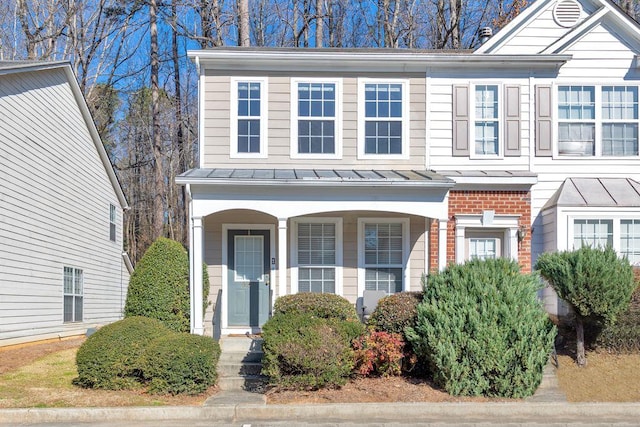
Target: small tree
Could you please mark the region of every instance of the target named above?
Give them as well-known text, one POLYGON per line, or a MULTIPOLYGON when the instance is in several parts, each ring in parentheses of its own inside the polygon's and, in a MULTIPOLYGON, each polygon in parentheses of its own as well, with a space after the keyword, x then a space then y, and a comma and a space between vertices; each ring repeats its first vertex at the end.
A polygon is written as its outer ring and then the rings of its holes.
MULTIPOLYGON (((131 277, 125 307, 125 317, 134 316, 143 316, 159 320, 170 329, 177 332, 190 332, 190 300, 189 277, 189 261, 187 252, 180 243, 166 238, 159 238, 150 246, 136 266, 135 270, 131 277)), ((207 301, 209 289, 209 281, 206 272, 206 266, 203 266, 203 301, 207 301)))
POLYGON ((611 247, 603 248, 593 248, 586 246, 577 250, 542 254, 537 261, 536 268, 549 283, 560 297, 572 307, 575 318, 576 340, 576 361, 579 366, 586 366, 584 339, 584 326, 587 321, 597 322, 607 325, 614 321, 617 315, 628 306, 634 287, 633 273, 632 268, 626 259, 621 259, 611 247))

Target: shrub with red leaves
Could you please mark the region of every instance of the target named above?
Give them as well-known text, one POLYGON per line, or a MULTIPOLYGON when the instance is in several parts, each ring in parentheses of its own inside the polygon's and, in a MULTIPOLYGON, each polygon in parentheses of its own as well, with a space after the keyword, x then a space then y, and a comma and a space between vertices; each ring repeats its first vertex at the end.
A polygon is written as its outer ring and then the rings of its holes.
POLYGON ((355 371, 359 374, 367 376, 372 374, 386 376, 400 375, 402 365, 404 342, 401 335, 396 333, 381 332, 371 330, 367 334, 353 341, 353 346, 356 360, 355 371))

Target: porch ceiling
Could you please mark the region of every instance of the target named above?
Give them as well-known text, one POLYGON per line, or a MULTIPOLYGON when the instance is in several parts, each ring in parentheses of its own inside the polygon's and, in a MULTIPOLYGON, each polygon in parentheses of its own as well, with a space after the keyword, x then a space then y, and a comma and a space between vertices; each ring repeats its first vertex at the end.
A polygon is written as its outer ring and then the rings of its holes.
POLYGON ((239 185, 243 184, 254 185, 279 185, 284 184, 306 186, 304 185, 335 186, 412 186, 450 188, 456 184, 453 180, 432 171, 420 170, 391 170, 317 169, 262 169, 202 168, 189 170, 176 178, 177 184, 190 184, 239 185))

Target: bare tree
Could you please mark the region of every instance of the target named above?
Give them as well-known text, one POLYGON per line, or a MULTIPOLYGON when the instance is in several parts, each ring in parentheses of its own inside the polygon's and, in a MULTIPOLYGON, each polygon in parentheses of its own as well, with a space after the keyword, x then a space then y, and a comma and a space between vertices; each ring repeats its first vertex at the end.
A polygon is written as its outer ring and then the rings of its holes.
POLYGON ((162 167, 162 141, 160 115, 159 88, 159 61, 157 20, 158 8, 156 0, 149 0, 149 20, 150 42, 150 56, 152 107, 152 134, 153 142, 152 146, 153 154, 153 178, 155 189, 153 197, 152 226, 150 232, 154 240, 163 235, 164 229, 164 179, 162 167))
POLYGON ((249 9, 248 0, 237 0, 238 18, 238 46, 246 47, 250 46, 249 17, 249 9))

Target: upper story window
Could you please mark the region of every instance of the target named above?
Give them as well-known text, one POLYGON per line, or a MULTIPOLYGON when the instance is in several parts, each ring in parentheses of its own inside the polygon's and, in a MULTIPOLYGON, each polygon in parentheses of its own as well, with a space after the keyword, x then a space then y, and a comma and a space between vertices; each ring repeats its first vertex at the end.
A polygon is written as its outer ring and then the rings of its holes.
POLYGON ((476 85, 475 88, 474 138, 475 154, 480 156, 489 155, 496 156, 500 154, 499 149, 499 110, 498 85, 476 85))
POLYGON ((266 148, 267 138, 267 78, 252 78, 250 79, 232 79, 231 86, 231 122, 230 153, 231 157, 253 157, 264 158, 267 154, 266 148))
POLYGON ((566 156, 638 156, 638 88, 634 86, 558 86, 558 155, 566 156))
POLYGON ((116 207, 112 204, 109 205, 110 209, 109 211, 110 213, 110 226, 109 231, 110 241, 115 242, 116 240, 116 207))
POLYGON ((292 79, 291 87, 292 95, 291 157, 334 158, 339 158, 341 154, 340 149, 340 95, 341 82, 338 80, 292 79))
POLYGON ((365 158, 379 158, 383 156, 395 158, 408 158, 409 123, 408 110, 408 82, 399 80, 384 81, 372 80, 360 80, 359 111, 359 119, 358 128, 360 133, 359 144, 359 156, 365 158))

